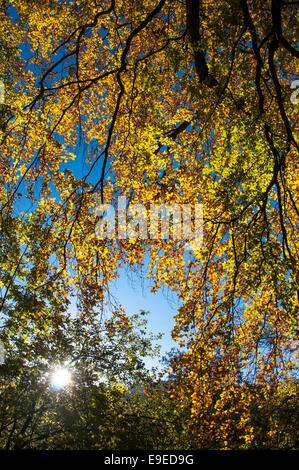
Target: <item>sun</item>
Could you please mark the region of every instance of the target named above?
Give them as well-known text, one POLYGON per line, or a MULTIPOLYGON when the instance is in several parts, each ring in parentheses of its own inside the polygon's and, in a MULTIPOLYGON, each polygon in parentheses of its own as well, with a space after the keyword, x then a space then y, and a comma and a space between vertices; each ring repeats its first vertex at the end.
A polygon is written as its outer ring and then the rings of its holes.
POLYGON ((50 382, 52 387, 57 390, 64 388, 71 383, 71 374, 70 370, 64 367, 57 367, 51 376, 51 378, 50 382))

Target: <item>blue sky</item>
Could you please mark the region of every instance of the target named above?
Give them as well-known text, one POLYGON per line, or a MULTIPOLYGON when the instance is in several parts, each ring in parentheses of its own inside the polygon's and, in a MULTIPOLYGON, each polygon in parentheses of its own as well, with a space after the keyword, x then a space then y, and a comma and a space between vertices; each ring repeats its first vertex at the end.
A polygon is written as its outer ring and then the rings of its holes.
POLYGON ((150 292, 150 283, 145 274, 142 280, 137 275, 123 269, 120 272, 120 277, 111 283, 111 292, 126 311, 128 315, 137 313, 141 310, 149 311, 147 332, 155 334, 162 333, 164 337, 158 342, 161 346, 160 356, 153 360, 150 359, 145 363, 149 366, 156 366, 161 367, 159 361, 163 355, 169 351, 174 347, 178 347, 178 344, 173 341, 171 337, 171 331, 174 325, 174 316, 177 312, 179 302, 175 294, 166 288, 161 289, 157 294, 150 292))

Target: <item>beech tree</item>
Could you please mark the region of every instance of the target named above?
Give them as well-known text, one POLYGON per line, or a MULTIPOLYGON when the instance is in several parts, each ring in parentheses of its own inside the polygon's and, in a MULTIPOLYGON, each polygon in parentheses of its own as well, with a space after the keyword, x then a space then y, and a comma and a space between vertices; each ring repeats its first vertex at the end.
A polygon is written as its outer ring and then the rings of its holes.
MULTIPOLYGON (((4 82, 10 73, 15 79, 5 95, 10 112, 1 126, 1 220, 3 225, 11 211, 18 212, 25 201, 47 234, 41 242, 33 231, 29 243, 33 273, 30 289, 37 293, 45 287, 59 297, 78 296, 78 313, 91 317, 106 298, 110 284, 122 266, 128 266, 138 272, 147 253, 149 257, 148 273, 154 293, 164 284, 177 294, 182 304, 177 313, 173 337, 184 349, 172 362, 173 383, 172 400, 182 404, 190 399, 189 429, 199 448, 209 448, 212 444, 225 449, 233 447, 236 437, 240 446, 250 447, 256 439, 251 410, 262 389, 265 400, 275 395, 281 383, 290 380, 294 373, 289 351, 296 335, 298 303, 298 238, 296 232, 298 213, 298 146, 295 129, 297 100, 295 62, 299 54, 295 44, 295 11, 297 2, 233 0, 173 0, 98 1, 71 0, 67 2, 14 0, 2 3, 0 36, 16 51, 0 64, 0 72, 4 82), (186 240, 135 237, 121 238, 117 230, 114 237, 99 239, 95 234, 100 204, 115 204, 118 196, 125 196, 129 204, 141 204, 149 210, 151 204, 203 205, 203 243, 198 249, 186 252, 186 240)), ((4 309, 12 287, 15 269, 19 262, 17 258, 8 268, 2 303, 4 309)))
POLYGON ((30 278, 26 284, 25 270, 18 269, 18 280, 23 276, 21 285, 10 287, 11 293, 1 320, 0 338, 5 350, 5 361, 0 366, 0 448, 8 450, 33 449, 92 449, 127 448, 128 442, 135 448, 157 442, 159 433, 153 433, 151 429, 158 418, 160 428, 165 422, 165 417, 159 415, 158 410, 143 404, 145 397, 143 390, 151 385, 155 387, 155 375, 146 368, 144 360, 157 354, 156 337, 145 334, 146 312, 130 316, 130 321, 120 312, 114 311, 108 319, 87 315, 75 316, 66 312, 66 305, 58 301, 54 292, 43 298, 30 292, 30 278), (60 372, 70 374, 70 385, 54 378, 60 372), (140 428, 149 428, 147 433, 141 433, 140 428), (147 414, 143 413, 143 408, 147 408, 147 414))

